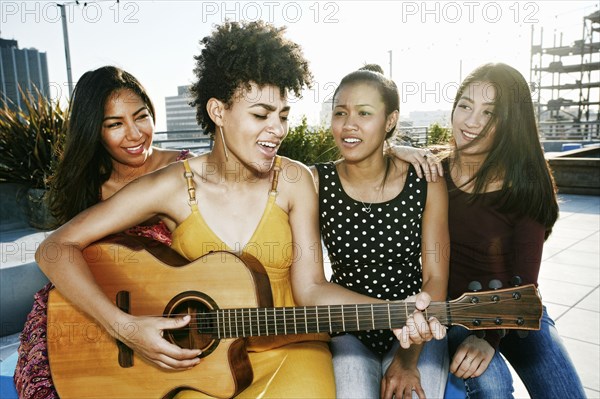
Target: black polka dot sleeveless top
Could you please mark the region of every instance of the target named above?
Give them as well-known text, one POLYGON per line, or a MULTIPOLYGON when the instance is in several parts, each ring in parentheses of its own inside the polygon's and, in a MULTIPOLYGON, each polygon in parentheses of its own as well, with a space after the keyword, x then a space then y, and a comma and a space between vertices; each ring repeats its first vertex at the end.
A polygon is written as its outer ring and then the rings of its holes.
MULTIPOLYGON (((427 182, 417 176, 413 166, 409 166, 404 187, 398 196, 389 201, 369 204, 352 199, 343 189, 339 176, 333 163, 315 164, 319 175, 319 205, 320 223, 322 238, 327 249, 332 269, 332 281, 358 293, 386 300, 400 300, 419 292, 422 284, 421 251, 421 222, 427 196, 427 182)), ((388 352, 396 338, 390 330, 353 332, 368 348, 377 353, 382 354, 388 352)))

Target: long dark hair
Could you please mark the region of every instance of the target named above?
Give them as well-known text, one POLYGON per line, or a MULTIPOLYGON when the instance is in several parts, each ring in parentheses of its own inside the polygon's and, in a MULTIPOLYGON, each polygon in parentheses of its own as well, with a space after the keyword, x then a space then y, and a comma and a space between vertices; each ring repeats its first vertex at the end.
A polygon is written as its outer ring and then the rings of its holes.
POLYGON ((65 146, 57 171, 51 180, 50 203, 51 210, 59 223, 63 224, 82 211, 100 201, 101 185, 110 178, 112 171, 112 159, 102 144, 102 126, 106 102, 115 91, 126 88, 140 97, 147 107, 154 120, 155 114, 154 107, 144 88, 134 76, 119 68, 112 66, 105 66, 93 71, 89 71, 81 76, 71 96, 65 146))
MULTIPOLYGON (((503 63, 489 63, 476 68, 462 83, 455 98, 452 110, 452 118, 459 100, 468 86, 475 82, 492 85, 496 92, 494 113, 480 137, 494 130, 493 139, 488 154, 473 177, 474 185, 473 194, 485 193, 487 182, 497 178, 502 178, 500 211, 511 212, 530 217, 545 226, 547 239, 558 216, 558 207, 555 184, 541 145, 529 86, 522 75, 515 69, 503 63)), ((460 148, 454 154, 460 158, 460 148)))

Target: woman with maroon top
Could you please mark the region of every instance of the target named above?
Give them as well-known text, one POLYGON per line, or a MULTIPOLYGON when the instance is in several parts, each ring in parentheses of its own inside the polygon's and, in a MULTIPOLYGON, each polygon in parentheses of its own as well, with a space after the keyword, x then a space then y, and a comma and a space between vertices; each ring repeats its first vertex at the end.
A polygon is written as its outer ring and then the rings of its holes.
MULTIPOLYGON (((454 101, 452 116, 453 152, 443 163, 443 172, 421 150, 410 153, 405 149, 395 152, 398 156, 415 158, 429 179, 441 173, 445 176, 449 192, 449 226, 451 242, 449 296, 454 299, 469 290, 497 288, 520 284, 537 284, 543 245, 558 217, 558 207, 554 182, 540 143, 529 86, 521 74, 510 66, 500 63, 483 65, 471 73, 460 86, 454 101)), ((508 360, 525 385, 531 398, 583 398, 585 394, 580 380, 554 326, 544 307, 540 331, 488 330, 484 334, 471 332, 459 326, 451 327, 448 332, 451 372, 464 381, 467 398, 513 398, 513 383, 510 371, 500 354, 508 360)))

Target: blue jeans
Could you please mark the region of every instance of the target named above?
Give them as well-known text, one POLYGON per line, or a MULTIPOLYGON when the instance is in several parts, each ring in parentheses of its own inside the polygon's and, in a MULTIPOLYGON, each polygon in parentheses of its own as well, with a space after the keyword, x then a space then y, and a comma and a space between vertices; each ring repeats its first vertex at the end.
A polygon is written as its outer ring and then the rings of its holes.
MULTIPOLYGON (((500 341, 500 345, 487 369, 481 376, 464 380, 467 398, 513 398, 513 381, 510 371, 500 353, 508 360, 525 385, 531 398, 570 398, 577 399, 586 397, 582 384, 569 356, 556 330, 554 322, 548 315, 544 306, 541 324, 541 330, 537 331, 529 331, 524 337, 521 331, 512 330, 500 341)), ((454 326, 448 330, 448 342, 451 359, 459 345, 471 332, 459 326, 454 326)))
MULTIPOLYGON (((371 398, 379 398, 382 379, 393 358, 394 354, 399 349, 399 341, 395 342, 391 349, 382 357, 368 349, 361 341, 351 334, 345 334, 331 338, 330 348, 333 356, 333 362, 335 377, 337 398, 343 399, 354 398, 360 399, 371 398)), ((442 398, 444 391, 448 374, 448 361, 447 342, 445 338, 441 340, 432 340, 424 345, 419 358, 418 367, 421 378, 421 384, 428 398, 442 398)))

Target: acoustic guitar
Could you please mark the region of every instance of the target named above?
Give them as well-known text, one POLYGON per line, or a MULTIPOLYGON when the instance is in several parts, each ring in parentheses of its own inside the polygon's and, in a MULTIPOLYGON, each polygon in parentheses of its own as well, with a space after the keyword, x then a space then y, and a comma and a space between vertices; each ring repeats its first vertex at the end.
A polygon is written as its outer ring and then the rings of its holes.
MULTIPOLYGON (((273 307, 269 279, 260 262, 249 255, 238 256, 226 251, 212 252, 190 263, 170 248, 153 241, 118 235, 96 242, 84 250, 84 256, 94 277, 104 292, 121 309, 133 315, 150 315, 173 317, 190 314, 193 320, 184 329, 164 331, 165 339, 181 347, 202 349, 202 361, 193 369, 182 371, 170 371, 159 368, 134 355, 131 349, 113 338, 92 318, 82 312, 55 289, 50 292, 47 331, 48 352, 53 381, 61 398, 156 398, 167 397, 179 389, 193 389, 217 398, 232 398, 251 384, 253 377, 252 369, 245 346, 245 337, 401 328, 414 309, 414 302, 402 301, 368 304, 288 307, 273 307)), ((430 303, 425 317, 436 316, 444 325, 461 325, 471 330, 492 329, 539 329, 542 312, 541 300, 534 285, 465 294, 456 300, 430 303)), ((117 326, 121 335, 135 340, 137 325, 117 326)))

